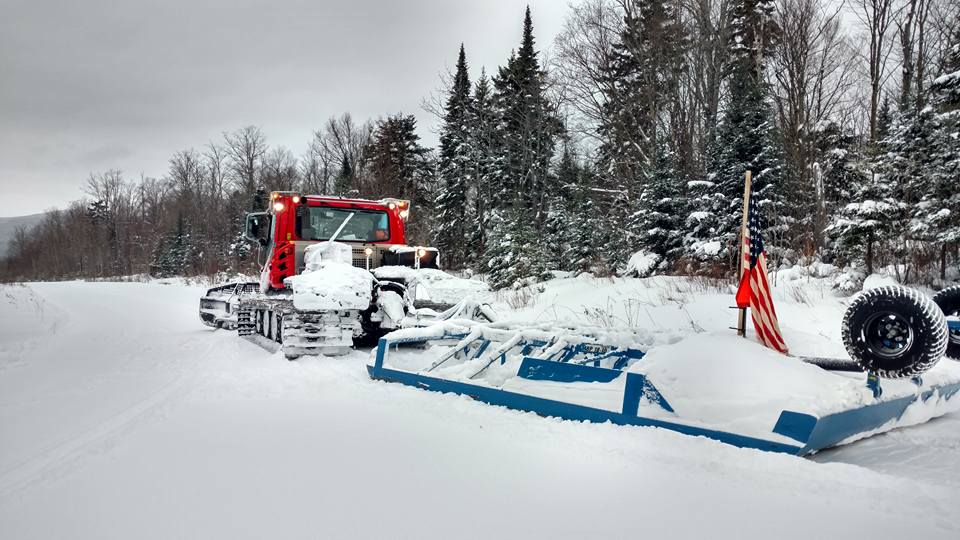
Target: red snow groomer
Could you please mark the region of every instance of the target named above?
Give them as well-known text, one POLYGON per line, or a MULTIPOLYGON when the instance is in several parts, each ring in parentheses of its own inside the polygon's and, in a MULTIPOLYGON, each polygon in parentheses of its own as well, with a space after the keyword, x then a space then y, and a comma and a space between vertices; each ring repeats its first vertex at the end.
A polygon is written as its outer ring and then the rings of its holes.
POLYGON ((210 326, 236 328, 240 336, 258 335, 280 345, 288 359, 307 354, 343 354, 358 338, 378 336, 390 330, 452 318, 491 319, 491 311, 470 299, 470 294, 482 288, 477 282, 457 278, 438 270, 439 254, 435 248, 407 245, 406 224, 411 212, 410 201, 397 199, 369 200, 307 195, 291 192, 272 192, 267 211, 247 214, 246 237, 257 244, 264 255, 259 283, 233 283, 210 289, 200 303, 201 320, 210 326))

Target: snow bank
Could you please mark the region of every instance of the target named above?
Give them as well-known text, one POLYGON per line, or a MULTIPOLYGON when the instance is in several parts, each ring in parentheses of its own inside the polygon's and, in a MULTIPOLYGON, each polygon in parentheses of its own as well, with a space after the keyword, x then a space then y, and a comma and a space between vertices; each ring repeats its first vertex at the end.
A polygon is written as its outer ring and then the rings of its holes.
POLYGON ((865 291, 887 286, 900 286, 900 283, 892 277, 874 273, 870 275, 863 280, 862 290, 865 291))

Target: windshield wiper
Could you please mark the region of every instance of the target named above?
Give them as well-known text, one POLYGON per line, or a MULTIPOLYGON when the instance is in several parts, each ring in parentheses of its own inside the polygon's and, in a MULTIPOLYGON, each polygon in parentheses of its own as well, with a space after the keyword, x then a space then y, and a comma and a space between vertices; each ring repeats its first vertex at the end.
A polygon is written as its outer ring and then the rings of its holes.
POLYGON ((339 235, 347 224, 352 218, 356 214, 352 211, 344 220, 339 226, 335 233, 327 240, 330 242, 334 242, 339 235))

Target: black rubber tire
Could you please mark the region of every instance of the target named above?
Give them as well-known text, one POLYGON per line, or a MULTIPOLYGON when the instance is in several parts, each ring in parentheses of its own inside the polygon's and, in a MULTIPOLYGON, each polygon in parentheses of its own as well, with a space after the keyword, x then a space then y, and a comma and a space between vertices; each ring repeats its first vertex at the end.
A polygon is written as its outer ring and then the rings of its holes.
POLYGON ((861 365, 865 371, 872 371, 885 378, 900 378, 916 376, 926 372, 943 357, 947 346, 948 335, 944 314, 931 299, 915 290, 897 286, 886 286, 864 292, 855 298, 847 310, 843 319, 842 336, 845 347, 851 358, 861 365))
MULTIPOLYGON (((960 317, 960 286, 953 286, 941 291, 933 297, 933 301, 939 306, 946 316, 960 317)), ((946 352, 946 356, 954 360, 960 361, 960 333, 955 331, 950 333, 949 341, 946 352)))

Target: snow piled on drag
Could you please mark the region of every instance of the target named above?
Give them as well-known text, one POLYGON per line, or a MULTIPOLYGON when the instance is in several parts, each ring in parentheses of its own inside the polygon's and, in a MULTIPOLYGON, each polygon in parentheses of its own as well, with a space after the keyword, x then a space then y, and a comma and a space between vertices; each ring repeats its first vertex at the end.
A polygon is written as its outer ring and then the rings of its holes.
MULTIPOLYGON (((661 535, 673 538, 746 537, 808 538, 822 535, 888 538, 913 536, 952 537, 960 533, 960 466, 955 459, 960 440, 957 414, 804 459, 736 448, 663 430, 559 421, 366 378, 367 352, 289 362, 227 332, 203 328, 195 312, 201 288, 179 285, 79 282, 0 287, 0 538, 272 538, 337 537, 402 538, 490 537, 571 538, 661 535)), ((522 291, 498 292, 498 309, 518 322, 644 327, 658 343, 697 348, 715 346, 712 334, 724 332, 733 320, 731 292, 700 281, 676 278, 602 279, 585 276, 559 279, 522 291)), ((834 297, 824 279, 782 280, 776 293, 785 336, 795 354, 842 355, 838 329, 846 299, 834 297)))

